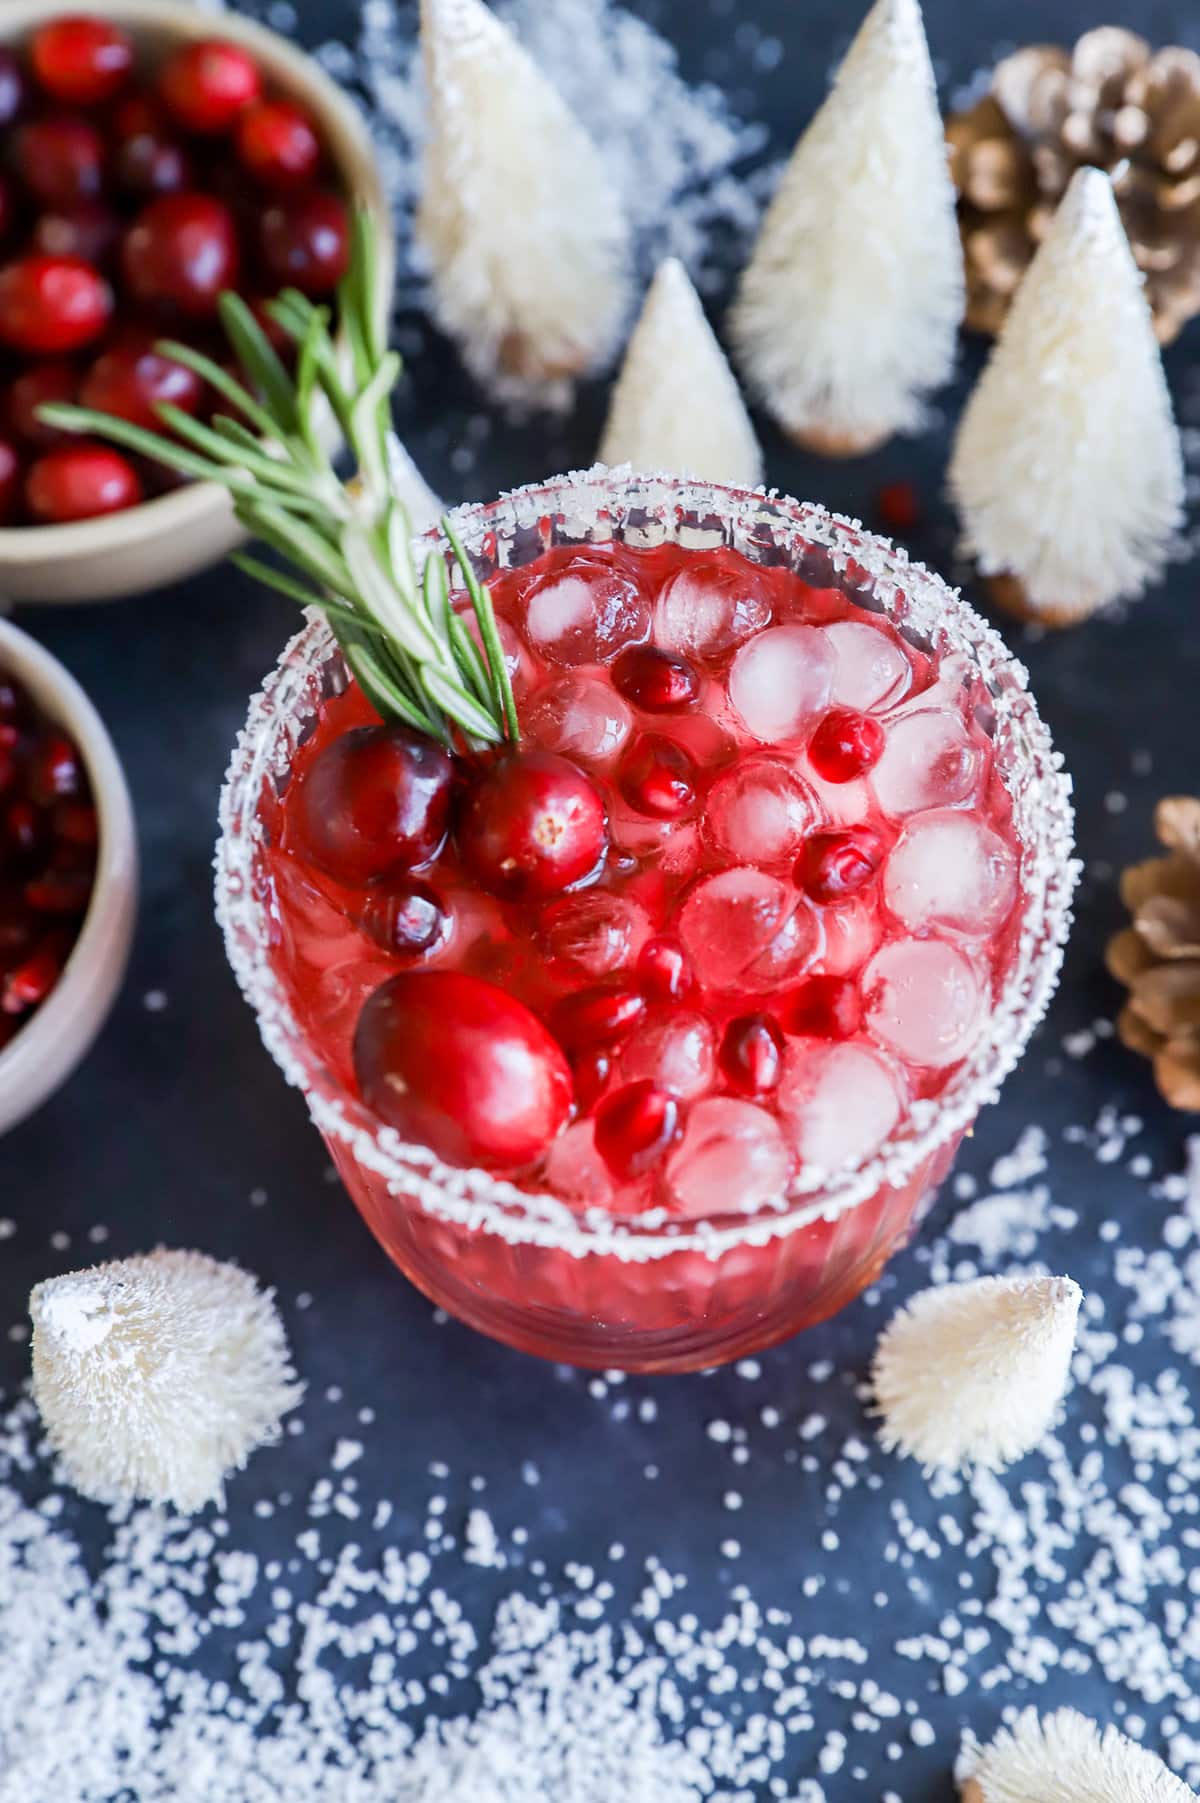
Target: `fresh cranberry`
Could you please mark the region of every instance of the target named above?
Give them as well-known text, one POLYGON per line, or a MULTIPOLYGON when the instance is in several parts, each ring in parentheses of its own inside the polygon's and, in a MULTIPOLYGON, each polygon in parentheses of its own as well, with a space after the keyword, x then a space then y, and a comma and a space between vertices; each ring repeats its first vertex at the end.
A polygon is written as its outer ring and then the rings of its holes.
POLYGON ((65 843, 83 849, 94 849, 98 842, 98 821, 95 808, 88 803, 72 800, 62 800, 57 803, 53 812, 53 829, 55 836, 65 843))
POLYGON ((0 670, 0 727, 9 726, 25 720, 31 711, 28 696, 20 684, 12 677, 0 670))
POLYGON ((858 892, 874 877, 882 857, 882 847, 876 835, 866 828, 851 828, 814 834, 806 841, 795 868, 795 881, 815 901, 823 903, 835 902, 858 892))
POLYGON ((70 943, 68 936, 57 930, 46 935, 29 957, 10 971, 0 986, 0 1014, 15 1015, 23 1014, 40 1004, 50 993, 61 975, 70 943))
POLYGON ((747 1095, 764 1095, 775 1089, 780 1079, 784 1047, 783 1035, 778 1023, 770 1013, 753 1013, 730 1021, 723 1036, 719 1053, 719 1062, 723 1075, 732 1087, 747 1095))
POLYGON ((120 453, 104 445, 78 442, 49 451, 31 465, 26 479, 25 490, 27 505, 36 522, 47 524, 68 523, 123 510, 142 501, 142 483, 130 462, 120 453))
POLYGON ((40 214, 34 226, 31 241, 32 249, 46 257, 77 259, 98 267, 107 266, 114 258, 120 243, 122 223, 117 213, 102 200, 87 200, 70 207, 54 209, 40 214))
POLYGON ((588 1114, 607 1088, 614 1066, 614 1060, 610 1051, 601 1047, 594 1047, 579 1053, 572 1062, 576 1103, 581 1114, 588 1114))
POLYGON ((35 746, 29 765, 27 784, 30 797, 39 806, 48 807, 55 802, 78 796, 84 787, 84 773, 76 747, 67 735, 53 730, 44 735, 35 746))
POLYGON ((660 1162, 678 1135, 680 1123, 680 1107, 676 1097, 660 1089, 651 1080, 642 1080, 623 1087, 601 1102, 595 1117, 595 1145, 617 1180, 628 1180, 643 1176, 660 1162))
POLYGON ((94 268, 78 259, 41 256, 30 256, 0 269, 0 341, 26 354, 55 355, 77 349, 95 339, 107 325, 113 307, 111 290, 94 268))
POLYGON ((484 888, 509 900, 534 900, 558 894, 589 875, 598 866, 608 843, 603 799, 593 782, 569 760, 547 751, 518 749, 503 752, 479 773, 465 795, 456 827, 456 840, 464 865, 484 888))
POLYGON ((915 484, 907 480, 900 480, 881 486, 876 496, 876 511, 881 522, 890 532, 911 532, 921 523, 922 511, 919 493, 915 484))
POLYGON ((415 878, 406 878, 370 893, 360 915, 360 924, 371 939, 389 953, 410 960, 418 959, 441 944, 448 930, 449 917, 444 901, 435 889, 415 878))
POLYGON ((16 513, 21 497, 23 483, 20 461, 15 445, 5 439, 0 439, 0 525, 8 523, 16 513))
POLYGON ((8 864, 29 863, 43 843, 44 814, 27 799, 18 799, 10 803, 3 815, 3 833, 0 838, 5 854, 0 863, 8 864))
POLYGON ((93 875, 91 870, 77 868, 64 870, 49 870, 24 885, 23 894, 25 903, 33 913, 58 917, 80 916, 86 911, 93 886, 93 875))
POLYGON ((320 161, 320 142, 309 116, 298 106, 285 100, 260 100, 247 107, 237 119, 235 138, 237 153, 244 168, 262 185, 273 190, 285 190, 305 185, 314 177, 320 161))
POLYGON ((138 336, 105 350, 85 377, 80 392, 80 401, 83 406, 123 418, 147 429, 162 429, 156 408, 166 402, 190 414, 198 410, 203 388, 201 380, 192 370, 157 351, 151 339, 138 336))
POLYGON ((818 725, 809 743, 808 756, 814 770, 823 780, 837 784, 852 781, 865 774, 878 762, 886 742, 884 729, 879 721, 866 714, 846 707, 828 711, 818 725))
POLYGON ((36 119, 18 128, 14 144, 15 166, 28 191, 45 207, 70 206, 99 195, 103 186, 104 142, 93 123, 81 117, 65 114, 36 119))
POLYGON ((14 51, 6 46, 0 46, 0 131, 11 126, 24 110, 28 99, 27 83, 20 60, 14 51))
POLYGON ((286 362, 294 357, 296 348, 295 340, 278 322, 269 309, 272 301, 277 297, 273 294, 244 296, 256 321, 279 356, 286 362))
POLYGON ((159 90, 170 115, 189 132, 206 135, 225 132, 243 110, 259 97, 261 86, 259 71, 251 56, 236 44, 217 38, 191 44, 170 57, 160 75, 159 90))
POLYGON ((129 195, 142 199, 181 192, 191 184, 192 163, 185 149, 161 129, 151 126, 146 129, 127 135, 119 145, 114 162, 114 171, 118 184, 129 195))
POLYGON ((360 1016, 354 1040, 354 1067, 363 1102, 407 1140, 429 1146, 435 1154, 453 1164, 508 1168, 529 1164, 558 1134, 567 1121, 572 1101, 572 1075, 560 1048, 526 1005, 489 982, 465 973, 437 971, 396 975, 368 998, 360 1016))
POLYGON ((641 645, 628 648, 619 655, 612 667, 613 684, 623 696, 644 711, 659 713, 677 712, 690 707, 698 698, 700 686, 698 675, 692 666, 678 655, 649 646, 641 645))
POLYGON ((134 64, 133 45, 127 34, 107 19, 86 15, 70 15, 54 19, 34 33, 29 50, 30 63, 37 82, 54 100, 69 105, 94 106, 112 99, 128 79, 134 64))
POLYGON ((619 767, 618 780, 621 791, 628 804, 641 813, 661 819, 680 818, 694 806, 696 799, 696 764, 687 750, 675 742, 657 735, 646 734, 638 738, 625 754, 619 767))
POLYGON ((861 1026, 862 1004, 857 986, 851 977, 820 973, 809 977, 782 999, 781 1014, 787 1033, 818 1037, 829 1040, 842 1040, 853 1036, 861 1026))
POLYGON ((666 937, 655 937, 646 942, 638 958, 637 973, 642 987, 653 997, 663 1000, 679 1000, 687 996, 693 987, 695 979, 690 960, 680 942, 666 937))
POLYGON ((345 273, 349 259, 349 226, 345 205, 336 194, 316 191, 274 203, 263 212, 261 223, 261 243, 263 259, 268 273, 280 287, 293 286, 312 298, 331 294, 345 273))
POLYGON ((38 410, 47 404, 75 402, 79 389, 78 375, 72 363, 59 360, 37 364, 25 370, 13 380, 9 390, 7 409, 7 424, 15 436, 27 445, 45 449, 64 442, 78 442, 59 429, 45 424, 38 416, 38 410))
POLYGON ((18 216, 18 205, 16 196, 12 183, 0 172, 0 244, 11 235, 18 216))
POLYGON ((446 836, 454 770, 448 753, 432 741, 398 724, 356 728, 336 739, 320 752, 297 785, 296 816, 305 850, 320 867, 345 884, 356 886, 427 863, 438 852, 446 836))
POLYGON ((647 1006, 645 997, 638 989, 618 978, 574 993, 563 998, 555 1008, 552 1023, 556 1038, 571 1053, 597 1047, 612 1050, 624 1042, 645 1017, 647 1006))
POLYGON ((143 305, 174 310, 200 320, 214 315, 221 292, 235 286, 238 272, 238 249, 234 219, 228 207, 207 195, 192 192, 161 196, 142 211, 126 235, 121 256, 125 280, 133 299, 143 305))

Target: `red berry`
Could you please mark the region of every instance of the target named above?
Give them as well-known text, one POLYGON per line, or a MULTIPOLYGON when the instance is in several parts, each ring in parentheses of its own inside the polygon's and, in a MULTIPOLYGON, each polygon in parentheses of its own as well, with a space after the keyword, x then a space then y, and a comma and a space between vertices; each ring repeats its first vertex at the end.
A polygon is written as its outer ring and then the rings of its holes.
POLYGON ((28 100, 27 84, 20 60, 15 52, 7 46, 0 46, 0 129, 9 128, 24 110, 28 100))
POLYGON ((782 1000, 781 1013, 785 1028, 789 1034, 814 1036, 829 1040, 846 1040, 858 1031, 862 1017, 862 1002, 856 983, 849 977, 820 973, 808 978, 782 1000))
POLYGON ((680 818, 694 806, 696 799, 696 764, 686 749, 673 741, 656 735, 646 734, 637 739, 622 758, 618 774, 619 786, 626 801, 638 812, 661 819, 680 818))
POLYGON ((207 195, 192 192, 162 196, 145 207, 128 231, 121 251, 125 281, 134 300, 143 305, 174 310, 200 320, 214 315, 221 292, 235 287, 238 271, 238 249, 234 218, 228 207, 207 195))
POLYGON ((110 21, 95 16, 75 15, 56 18, 34 33, 28 54, 34 75, 43 90, 60 103, 85 106, 98 105, 112 98, 126 82, 133 66, 133 46, 128 36, 110 21))
POLYGON ((623 1043, 640 1023, 647 1012, 646 999, 640 991, 618 978, 568 995, 559 1002, 554 1010, 553 1025, 556 1038, 571 1053, 600 1046, 610 1051, 623 1043))
POLYGON ((622 695, 644 711, 655 712, 674 712, 688 708, 697 700, 700 688, 699 677, 691 665, 675 654, 644 645, 629 647, 619 655, 612 667, 613 684, 622 695))
MULTIPOLYGON (((0 439, 0 525, 8 524, 16 513, 22 494, 22 475, 20 461, 15 446, 7 440, 0 439)), ((0 709, 0 718, 4 717, 0 709)))
POLYGON ((37 805, 48 808, 54 802, 78 796, 84 788, 84 773, 77 749, 71 739, 62 732, 50 731, 43 736, 35 747, 30 761, 27 784, 30 796, 37 805))
POLYGON ((25 483, 26 502, 36 521, 43 524, 68 523, 123 510, 142 501, 142 484, 132 465, 120 453, 104 445, 78 442, 49 451, 31 465, 25 483))
POLYGON ((531 900, 557 895, 594 872, 607 848, 607 829, 603 801, 594 783, 576 766, 557 754, 534 749, 504 751, 475 778, 463 801, 456 828, 456 842, 465 867, 486 890, 510 900, 531 900))
POLYGON ((353 729, 327 745, 307 768, 297 787, 295 815, 305 851, 320 867, 345 884, 355 886, 426 863, 435 856, 445 839, 454 773, 449 754, 434 742, 397 724, 353 729))
POLYGON ((309 116, 297 105, 283 100, 260 100, 247 107, 237 120, 235 139, 239 159, 248 172, 265 187, 279 191, 302 186, 313 179, 320 161, 320 142, 309 116))
POLYGON ((16 195, 12 183, 0 172, 0 242, 4 241, 12 232, 18 216, 18 207, 16 195))
POLYGON ((601 1103, 595 1117, 595 1146, 618 1181, 642 1176, 660 1162, 678 1135, 680 1122, 679 1100, 647 1079, 624 1086, 601 1103))
POLYGON ((876 497, 876 510, 880 520, 890 531, 901 532, 913 531, 920 523, 922 514, 920 497, 915 484, 907 480, 900 480, 881 486, 876 497))
POLYGON ((106 266, 113 259, 120 243, 122 224, 118 215, 104 201, 86 200, 73 206, 42 213, 35 224, 31 240, 32 248, 43 256, 77 259, 96 266, 106 266))
POLYGON ((643 947, 637 963, 637 973, 642 986, 651 996, 665 1000, 681 1000, 691 991, 695 979, 690 960, 679 941, 664 937, 649 939, 643 947))
POLYGON ((53 813, 53 831, 58 838, 71 846, 87 849, 94 849, 98 842, 98 822, 95 808, 88 803, 67 800, 57 803, 53 813))
POLYGON ((572 1078, 561 1049, 526 1006, 491 983, 465 973, 436 971, 397 975, 367 998, 353 1041, 355 1070, 363 1102, 407 1140, 423 1144, 448 1163, 503 1168, 523 1167, 537 1157, 565 1126, 572 1103, 572 1078))
POLYGON ((261 87, 259 71, 251 56, 236 44, 212 38, 189 45, 170 58, 161 72, 158 88, 170 113, 186 130, 200 134, 215 134, 229 129, 243 109, 258 98, 261 87))
POLYGON ((444 901, 435 889, 415 878, 406 878, 371 893, 359 917, 359 923, 372 940, 394 956, 415 960, 439 946, 448 931, 449 917, 444 901))
POLYGON ((104 142, 93 123, 81 117, 65 114, 36 119, 20 127, 14 139, 15 167, 28 190, 44 207, 70 206, 99 195, 103 186, 104 142))
POLYGON ((578 1054, 572 1062, 576 1103, 581 1114, 589 1113, 606 1089, 613 1070, 613 1056, 606 1048, 592 1048, 578 1054))
POLYGON ((813 899, 822 903, 838 901, 861 890, 875 875, 882 857, 882 847, 876 835, 867 829, 852 828, 814 834, 806 842, 795 867, 795 881, 813 899))
POLYGON ((72 869, 47 871, 24 886, 23 896, 27 906, 36 914, 68 917, 81 915, 86 911, 93 885, 93 876, 90 870, 72 869))
POLYGON ((43 818, 41 812, 28 799, 20 799, 10 803, 4 815, 2 836, 0 842, 5 854, 0 863, 15 862, 28 862, 41 844, 43 818))
POLYGON ((45 424, 37 415, 42 406, 56 402, 67 403, 76 401, 79 387, 78 375, 72 363, 59 360, 34 365, 15 378, 9 390, 7 409, 7 424, 15 436, 27 445, 45 449, 64 442, 77 442, 71 435, 45 424))
POLYGON ((28 958, 10 970, 0 988, 0 1014, 13 1015, 23 1014, 40 1004, 50 994, 62 972, 70 945, 70 936, 57 929, 42 939, 28 958))
POLYGON ((331 294, 346 271, 349 259, 349 227, 345 205, 337 195, 316 191, 278 202, 264 210, 261 222, 261 247, 266 270, 280 287, 293 286, 311 297, 331 294))
POLYGON ((81 405, 123 418, 147 429, 163 428, 155 408, 167 402, 190 414, 198 410, 204 385, 191 369, 159 353, 150 338, 139 336, 115 345, 102 353, 84 379, 80 392, 81 405))
POLYGON ((125 192, 139 199, 181 192, 189 186, 192 176, 191 160, 186 151, 160 128, 151 126, 126 136, 120 144, 114 162, 116 180, 125 192))
POLYGON ((838 708, 825 713, 809 742, 808 755, 814 770, 823 780, 833 783, 849 782, 867 773, 879 760, 886 742, 884 729, 878 720, 850 708, 838 708))
POLYGON ((781 1076, 784 1045, 783 1034, 776 1019, 769 1013, 754 1013, 729 1021, 718 1053, 721 1069, 729 1085, 743 1093, 756 1096, 770 1093, 777 1085, 781 1076))
POLYGON ((78 349, 98 336, 107 324, 112 308, 112 294, 107 284, 91 266, 77 259, 31 256, 0 268, 0 341, 23 353, 53 355, 78 349))

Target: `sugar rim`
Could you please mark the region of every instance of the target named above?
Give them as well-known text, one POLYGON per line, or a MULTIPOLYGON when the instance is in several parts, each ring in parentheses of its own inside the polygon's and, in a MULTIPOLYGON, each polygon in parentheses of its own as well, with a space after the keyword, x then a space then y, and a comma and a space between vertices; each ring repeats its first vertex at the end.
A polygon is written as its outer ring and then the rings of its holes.
MULTIPOLYGON (((599 466, 456 509, 451 517, 465 547, 475 557, 513 532, 535 530, 545 515, 561 512, 569 529, 619 525, 627 542, 661 543, 686 514, 696 517, 675 542, 719 528, 720 540, 751 553, 774 540, 822 548, 840 572, 852 561, 866 572, 886 613, 902 593, 905 623, 928 636, 942 654, 957 650, 970 656, 994 699, 996 747, 1010 754, 1005 779, 1022 847, 1021 886, 1025 910, 1011 971, 980 1042, 938 1099, 913 1103, 899 1128, 867 1163, 815 1184, 814 1174, 752 1213, 678 1222, 661 1209, 624 1219, 597 1208, 578 1210, 549 1193, 529 1193, 484 1171, 446 1166, 425 1146, 407 1144, 339 1083, 298 1026, 270 964, 268 917, 254 865, 263 840, 257 805, 264 781, 286 776, 315 678, 338 657, 336 644, 322 617, 310 614, 255 697, 233 751, 220 801, 215 892, 217 917, 235 975, 257 1018, 264 1043, 290 1083, 303 1091, 314 1124, 407 1203, 463 1228, 578 1255, 603 1254, 640 1262, 690 1250, 714 1257, 737 1245, 763 1245, 820 1219, 835 1220, 886 1185, 899 1186, 996 1096, 1046 1009, 1061 967, 1076 876, 1069 780, 1028 689, 1028 674, 992 628, 942 579, 854 520, 764 489, 743 489, 599 466)), ((449 555, 448 541, 437 527, 423 536, 422 547, 449 555)))

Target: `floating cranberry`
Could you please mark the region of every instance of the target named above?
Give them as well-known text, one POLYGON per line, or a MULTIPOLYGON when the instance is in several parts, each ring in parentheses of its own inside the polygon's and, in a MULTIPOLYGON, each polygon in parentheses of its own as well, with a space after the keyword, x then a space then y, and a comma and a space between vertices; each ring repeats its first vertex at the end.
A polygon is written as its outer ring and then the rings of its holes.
POLYGON ((120 144, 114 162, 114 171, 118 184, 129 195, 144 199, 181 192, 189 187, 192 177, 192 163, 187 151, 158 126, 150 125, 145 129, 127 135, 120 144))
POLYGON ((263 186, 273 190, 285 190, 303 186, 313 178, 320 161, 320 143, 312 122, 302 108, 285 100, 260 100, 247 107, 237 119, 235 138, 237 153, 244 168, 263 186))
POLYGON ((581 1114, 588 1114, 607 1088, 614 1066, 613 1056, 607 1049, 598 1047, 580 1052, 572 1061, 576 1104, 581 1114))
POLYGON ((104 141, 94 125, 82 117, 65 114, 36 119, 18 128, 14 144, 15 167, 30 193, 46 207, 70 206, 100 194, 103 185, 104 141))
POLYGON ((35 78, 43 90, 59 103, 83 106, 99 105, 115 97, 128 78, 133 66, 133 46, 127 34, 110 21, 91 15, 74 15, 55 18, 34 33, 28 54, 35 78))
POLYGON ((719 1061, 722 1072, 730 1086, 747 1095, 758 1096, 771 1092, 778 1084, 782 1069, 784 1039, 778 1021, 769 1013, 753 1013, 730 1021, 723 1036, 719 1052, 719 1061))
POLYGON ((570 761, 549 751, 517 749, 503 752, 479 773, 466 793, 456 827, 456 840, 464 864, 481 886, 511 901, 539 899, 560 893, 589 875, 598 865, 608 844, 604 804, 594 783, 570 761))
POLYGON ((23 353, 53 355, 78 349, 98 336, 108 322, 112 307, 112 291, 93 267, 77 259, 33 255, 0 268, 0 341, 23 353))
POLYGON ((16 513, 22 492, 22 475, 19 457, 15 446, 6 439, 0 439, 0 525, 7 524, 16 513))
POLYGON ((121 454, 105 445, 79 442, 49 451, 30 466, 25 485, 26 502, 36 522, 44 524, 63 524, 103 515, 136 505, 142 498, 142 483, 131 463, 121 454))
POLYGON ((782 1000, 781 1013, 786 1031, 791 1034, 812 1036, 830 1040, 844 1040, 858 1032, 862 1018, 862 1001, 857 985, 851 977, 820 973, 809 977, 782 1000))
POLYGON ((244 109, 258 98, 261 87, 259 71, 251 56, 236 44, 217 38, 191 44, 171 56, 161 73, 158 87, 169 113, 188 131, 204 135, 225 132, 244 109))
POLYGON ((162 423, 155 409, 166 402, 190 414, 198 411, 204 385, 192 370, 157 351, 151 338, 139 336, 113 346, 101 354, 86 376, 79 393, 82 405, 122 418, 148 429, 161 429, 162 423))
POLYGON ((70 435, 46 424, 39 418, 39 408, 52 403, 68 403, 76 400, 79 387, 78 375, 73 365, 66 361, 58 360, 36 364, 15 377, 10 387, 6 412, 8 427, 17 438, 27 445, 46 449, 70 440, 70 435))
POLYGON ((795 867, 795 881, 815 901, 825 903, 838 901, 859 891, 874 877, 882 857, 882 846, 874 833, 863 827, 814 834, 806 842, 795 867))
POLYGON ((646 1015, 647 1005, 645 997, 638 989, 617 979, 578 991, 566 997, 556 1006, 552 1022, 556 1038, 570 1053, 600 1047, 610 1051, 624 1043, 646 1015))
POLYGON ((618 1180, 630 1180, 644 1175, 660 1162, 678 1135, 680 1123, 680 1107, 677 1099, 647 1079, 624 1086, 601 1103, 595 1116, 595 1142, 597 1150, 618 1180))
POLYGON ((680 818, 694 806, 696 799, 696 764, 687 750, 675 742, 657 735, 646 734, 637 739, 623 757, 618 772, 619 786, 626 801, 639 812, 660 819, 680 818))
POLYGON ((852 781, 865 774, 878 762, 886 742, 884 729, 879 721, 866 714, 846 707, 827 712, 818 725, 809 743, 808 756, 814 770, 823 780, 837 784, 852 781))
POLYGON ((72 206, 41 213, 34 226, 31 241, 33 250, 47 257, 77 259, 98 267, 112 263, 120 243, 122 223, 117 213, 102 200, 86 200, 72 206))
POLYGON ((28 99, 27 83, 20 60, 14 51, 6 46, 0 46, 0 129, 9 128, 24 110, 28 99))
POLYGON ((142 211, 126 235, 122 252, 122 265, 126 283, 133 298, 143 305, 176 311, 199 320, 214 315, 221 292, 236 285, 238 269, 238 248, 233 214, 223 203, 205 194, 189 192, 159 197, 142 211))
POLYGON ((449 929, 449 915, 443 899, 433 887, 414 878, 407 878, 370 894, 360 916, 360 924, 371 939, 389 953, 410 960, 418 959, 440 945, 449 929))
POLYGON ((690 993, 695 980, 691 962, 682 945, 676 940, 666 937, 656 937, 647 941, 639 955, 637 973, 642 987, 652 997, 663 1000, 681 1000, 690 993))
POLYGON ((46 807, 57 801, 78 796, 84 787, 84 775, 78 752, 70 738, 61 732, 52 730, 44 735, 35 746, 29 765, 27 785, 31 799, 39 806, 46 807))
POLYGON ((345 205, 337 195, 320 190, 275 203, 264 211, 261 222, 261 247, 266 270, 280 287, 293 286, 312 298, 331 294, 346 271, 349 259, 349 225, 345 205))
POLYGON ((439 1157, 453 1164, 512 1169, 529 1164, 565 1126, 572 1103, 572 1077, 560 1047, 526 1006, 491 983, 463 972, 400 973, 371 995, 362 1010, 354 1040, 354 1065, 363 1102, 406 1139, 429 1146, 439 1157))
POLYGON ((644 645, 629 647, 619 655, 612 667, 613 684, 623 696, 644 711, 659 713, 677 712, 690 707, 698 698, 700 687, 699 677, 692 666, 675 654, 644 645))
POLYGON ((427 863, 436 855, 446 836, 454 770, 448 753, 430 740, 399 725, 354 728, 325 747, 309 766, 297 787, 295 815, 305 850, 330 875, 353 887, 427 863))

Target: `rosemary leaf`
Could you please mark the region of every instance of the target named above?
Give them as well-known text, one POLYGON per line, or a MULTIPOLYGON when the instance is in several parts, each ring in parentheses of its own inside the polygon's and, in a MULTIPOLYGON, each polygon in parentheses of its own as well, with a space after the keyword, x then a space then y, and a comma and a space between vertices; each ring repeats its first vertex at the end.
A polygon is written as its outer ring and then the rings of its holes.
POLYGON ((494 693, 501 709, 508 737, 515 742, 519 740, 519 729, 513 692, 499 636, 490 595, 482 588, 457 535, 447 517, 443 516, 441 524, 464 579, 480 629, 494 693))
POLYGON ((447 678, 439 669, 426 665, 421 668, 420 679, 428 695, 467 733, 488 743, 498 743, 503 736, 493 717, 469 695, 465 688, 447 678))
POLYGON ((173 340, 162 340, 155 345, 156 352, 190 369, 254 423, 264 437, 273 439, 279 436, 279 424, 236 379, 212 359, 188 346, 173 340))
POLYGON ((295 388, 289 375, 262 328, 245 302, 235 293, 225 292, 219 300, 219 313, 222 325, 241 366, 259 391, 266 406, 276 423, 276 429, 289 436, 299 431, 300 422, 297 412, 295 388))

